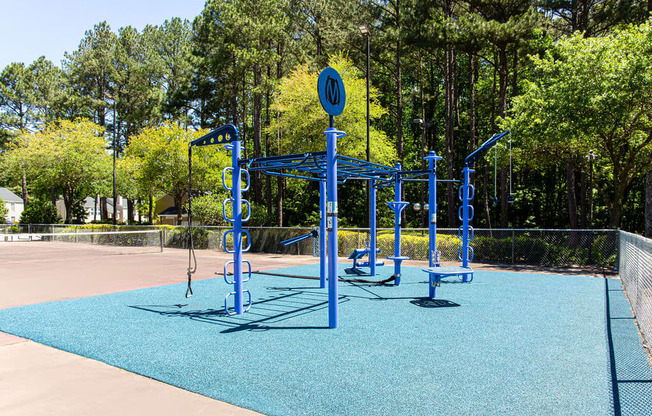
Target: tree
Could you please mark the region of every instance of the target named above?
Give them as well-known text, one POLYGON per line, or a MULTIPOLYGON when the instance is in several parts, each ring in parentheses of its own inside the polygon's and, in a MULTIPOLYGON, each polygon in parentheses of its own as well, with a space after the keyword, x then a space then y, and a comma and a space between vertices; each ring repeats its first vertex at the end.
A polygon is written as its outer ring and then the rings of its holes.
POLYGON ((116 36, 106 21, 94 25, 93 30, 88 30, 80 43, 77 50, 71 54, 65 53, 64 69, 68 77, 68 82, 72 88, 71 105, 80 108, 84 116, 91 118, 98 124, 103 127, 105 123, 106 111, 111 82, 114 70, 113 59, 114 55, 113 51, 116 43, 116 36))
POLYGON ((3 224, 7 219, 6 218, 6 216, 8 212, 9 211, 7 206, 6 205, 5 201, 0 198, 0 218, 4 219, 3 220, 3 224))
POLYGON ((632 181, 652 166, 652 91, 649 87, 652 83, 652 21, 639 26, 630 26, 601 38, 584 38, 578 34, 560 41, 555 48, 541 58, 533 57, 537 78, 527 84, 526 93, 516 100, 512 113, 514 130, 527 139, 527 147, 534 152, 538 149, 548 152, 561 148, 574 149, 574 154, 585 154, 590 149, 597 149, 599 176, 611 186, 600 188, 609 211, 609 226, 619 227, 624 201, 632 181))
MULTIPOLYGON (((126 150, 126 155, 133 167, 133 171, 140 188, 164 193, 173 197, 175 205, 178 209, 178 222, 181 223, 182 207, 186 199, 189 184, 188 175, 188 146, 191 141, 206 133, 205 130, 191 131, 171 123, 157 128, 147 128, 141 133, 133 138, 126 150)), ((202 191, 209 191, 221 187, 221 170, 229 164, 229 159, 223 146, 203 146, 197 148, 193 153, 193 188, 202 191)))
MULTIPOLYGON (((278 110, 282 116, 269 127, 270 131, 283 130, 282 152, 287 153, 295 153, 324 150, 325 146, 324 130, 328 127, 328 115, 321 110, 316 86, 319 72, 311 72, 305 64, 284 78, 280 86, 272 108, 278 110)), ((342 114, 336 118, 336 125, 346 130, 347 135, 338 140, 338 153, 361 159, 366 159, 366 84, 362 74, 350 61, 340 55, 330 60, 330 65, 340 73, 344 83, 346 94, 346 105, 342 114)), ((395 150, 385 134, 381 131, 372 127, 370 131, 371 151, 371 160, 377 163, 392 164, 397 160, 395 150)), ((373 88, 370 92, 371 101, 370 112, 372 119, 376 119, 385 114, 385 110, 378 104, 378 91, 373 88)))
POLYGON ((44 190, 55 188, 61 190, 66 210, 66 222, 70 223, 72 219, 72 208, 75 203, 90 194, 94 194, 100 183, 110 177, 109 173, 110 159, 105 150, 105 144, 103 136, 103 129, 93 123, 86 120, 69 121, 65 120, 56 123, 52 123, 43 131, 28 135, 24 135, 20 145, 9 152, 7 156, 14 164, 18 164, 23 166, 34 187, 44 190))
POLYGON ((22 213, 19 222, 22 224, 54 224, 59 223, 61 219, 58 214, 56 207, 48 201, 36 200, 31 203, 22 213))
POLYGON ((34 99, 31 75, 23 63, 13 63, 4 68, 0 76, 0 128, 20 130, 29 127, 32 123, 34 115, 34 99))
POLYGON ((228 225, 222 215, 223 201, 229 196, 217 194, 206 194, 193 199, 192 215, 194 220, 203 225, 211 226, 228 225))

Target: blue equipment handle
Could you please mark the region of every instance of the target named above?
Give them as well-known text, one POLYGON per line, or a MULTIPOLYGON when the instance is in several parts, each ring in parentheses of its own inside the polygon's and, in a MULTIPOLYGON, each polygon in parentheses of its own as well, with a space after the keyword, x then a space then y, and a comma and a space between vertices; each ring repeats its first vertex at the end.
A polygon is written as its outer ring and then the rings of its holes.
POLYGON ((487 152, 502 138, 509 134, 509 130, 499 134, 494 134, 491 138, 486 141, 477 149, 466 157, 465 162, 465 166, 470 167, 487 152))
MULTIPOLYGON (((469 200, 475 199, 474 198, 474 186, 469 184, 468 186, 469 188, 469 200)), ((462 193, 466 186, 461 186, 458 191, 458 196, 460 201, 463 201, 463 195, 462 193)))
MULTIPOLYGON (((228 266, 230 264, 235 264, 235 262, 233 261, 228 261, 224 266, 223 273, 224 279, 227 284, 234 285, 236 281, 232 281, 228 280, 227 276, 228 266)), ((246 260, 243 260, 242 263, 247 263, 248 265, 248 276, 247 278, 242 280, 243 283, 249 281, 252 275, 251 266, 250 262, 246 260)))
MULTIPOLYGON (((468 227, 469 231, 469 236, 468 240, 469 242, 473 240, 474 238, 474 229, 473 227, 469 225, 468 227)), ((463 240, 462 234, 463 226, 460 226, 458 229, 458 239, 463 240)))
MULTIPOLYGON (((226 174, 228 170, 233 171, 233 167, 225 167, 222 173, 222 177, 223 187, 228 191, 232 191, 232 187, 228 187, 226 184, 226 174)), ((241 192, 245 192, 249 190, 250 188, 250 176, 248 171, 244 169, 240 171, 245 174, 246 174, 246 187, 241 189, 241 192)))
MULTIPOLYGON (((225 299, 224 304, 225 313, 230 316, 233 316, 237 314, 235 313, 230 313, 228 309, 228 298, 231 296, 236 294, 236 292, 231 292, 226 295, 225 299)), ((251 292, 248 290, 243 290, 243 293, 247 293, 248 295, 248 305, 244 310, 244 312, 248 312, 250 310, 252 303, 252 299, 251 292)))
POLYGON ((291 238, 287 240, 281 241, 282 245, 286 246, 300 242, 311 237, 316 238, 318 237, 318 231, 313 229, 310 233, 303 235, 291 238))
MULTIPOLYGON (((472 262, 473 260, 474 252, 472 247, 471 246, 467 246, 468 250, 468 262, 472 262)), ((462 250, 463 246, 459 246, 458 249, 458 257, 459 261, 463 261, 462 256, 462 250)))
MULTIPOLYGON (((233 230, 228 230, 224 232, 223 237, 223 247, 226 253, 231 253, 231 254, 235 252, 234 250, 230 250, 227 248, 226 239, 227 235, 233 233, 233 230)), ((248 245, 247 247, 242 249, 243 252, 248 252, 251 248, 251 237, 249 231, 244 229, 240 231, 247 235, 248 245)))
MULTIPOLYGON (((233 202, 234 200, 233 198, 229 198, 223 201, 223 217, 226 221, 230 223, 234 223, 235 221, 234 219, 230 218, 227 217, 226 212, 226 206, 228 202, 233 202)), ((249 201, 245 199, 240 200, 247 205, 247 217, 241 220, 243 223, 248 221, 250 218, 251 213, 251 209, 249 201)))
MULTIPOLYGON (((472 205, 468 205, 469 210, 470 208, 469 216, 469 220, 472 220, 474 217, 474 208, 472 205)), ((463 220, 463 213, 462 211, 464 207, 462 206, 460 206, 458 210, 458 216, 459 220, 463 220)))

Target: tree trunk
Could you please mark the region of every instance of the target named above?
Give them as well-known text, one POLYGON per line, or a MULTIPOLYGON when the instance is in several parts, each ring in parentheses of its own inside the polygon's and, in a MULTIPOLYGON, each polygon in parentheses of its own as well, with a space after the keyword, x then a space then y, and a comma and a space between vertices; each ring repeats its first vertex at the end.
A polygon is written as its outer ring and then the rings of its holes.
POLYGON ((578 223, 577 214, 576 187, 574 163, 571 159, 567 163, 566 180, 568 208, 569 212, 569 223, 571 229, 577 229, 578 223))
POLYGON ((241 133, 243 153, 246 160, 248 157, 247 134, 247 112, 246 89, 246 71, 243 71, 243 77, 242 84, 243 82, 242 97, 242 129, 241 133))
POLYGON ((50 188, 50 193, 51 201, 53 206, 56 206, 56 195, 55 188, 53 187, 50 188))
MULTIPOLYGON (((259 90, 261 82, 261 70, 260 65, 256 64, 254 66, 254 74, 253 117, 253 144, 254 158, 261 158, 261 117, 262 95, 259 90)), ((258 203, 262 203, 261 175, 260 171, 255 171, 253 175, 253 200, 258 203)))
POLYGON ((177 207, 177 225, 180 226, 182 225, 183 195, 181 195, 177 194, 173 196, 174 202, 175 207, 177 207))
POLYGON ((28 203, 27 181, 25 173, 22 175, 21 189, 22 193, 21 198, 23 199, 24 207, 27 207, 28 203))
POLYGON ((150 191, 149 195, 148 214, 148 220, 150 224, 153 224, 153 211, 154 199, 152 194, 150 191))
MULTIPOLYGON (((425 122, 426 124, 425 103, 423 67, 423 62, 421 54, 419 56, 419 70, 420 92, 421 118, 424 124, 421 127, 421 141, 420 145, 421 149, 420 155, 421 161, 421 169, 426 171, 427 167, 426 161, 424 158, 428 153, 426 142, 426 130, 425 122)), ((428 202, 428 185, 424 182, 422 185, 422 207, 428 202)), ((420 218, 421 226, 425 228, 427 225, 428 216, 424 207, 420 214, 420 218)))
POLYGON ((133 223, 134 221, 134 200, 132 199, 126 199, 127 203, 128 215, 128 219, 129 223, 133 223))
MULTIPOLYGON (((646 180, 646 196, 645 219, 645 236, 652 239, 652 169, 647 171, 646 180)), ((652 5, 652 0, 650 0, 650 5, 652 5)))
POLYGON ((63 196, 63 200, 65 208, 65 219, 64 224, 72 224, 72 210, 74 199, 74 191, 68 190, 64 188, 62 192, 63 196))
POLYGON ((484 208, 486 216, 487 222, 488 227, 490 231, 490 237, 493 237, 491 229, 492 228, 491 224, 491 220, 489 200, 489 187, 488 182, 490 166, 488 162, 485 166, 483 178, 484 198, 484 208))
MULTIPOLYGON (((507 50, 507 43, 498 44, 499 58, 499 116, 503 118, 506 116, 507 100, 508 69, 507 50)), ((502 227, 506 227, 509 222, 509 211, 507 202, 507 186, 503 186, 503 179, 506 183, 505 173, 505 169, 501 169, 501 199, 500 222, 502 227)))
POLYGON ((102 220, 106 220, 108 217, 107 197, 101 197, 100 200, 100 204, 101 218, 102 220))
MULTIPOLYGON (((475 87, 477 67, 475 54, 473 52, 469 54, 469 66, 470 64, 469 73, 469 135, 470 149, 468 149, 467 154, 469 154, 477 148, 476 122, 475 111, 475 87)), ((470 184, 475 187, 476 177, 476 173, 471 173, 470 178, 470 184)))
MULTIPOLYGON (((403 167, 404 151, 403 124, 403 111, 402 88, 402 73, 401 50, 401 39, 399 35, 397 42, 396 56, 397 92, 397 152, 398 158, 403 167)), ((400 0, 397 0, 396 5, 396 25, 400 32, 401 23, 400 22, 400 0)), ((405 209, 401 214, 401 224, 404 226, 406 222, 405 209)), ((405 200, 405 188, 401 187, 401 200, 405 200)))
MULTIPOLYGON (((452 47, 448 46, 445 52, 445 141, 445 145, 447 168, 447 179, 452 181, 454 172, 454 119, 455 103, 454 105, 455 93, 454 76, 455 56, 452 47)), ((456 211, 455 194, 452 182, 447 182, 447 189, 448 215, 448 227, 453 227, 456 222, 456 211)))
POLYGON ((502 168, 499 173, 500 177, 500 196, 501 194, 500 203, 500 220, 501 228, 509 228, 508 213, 508 207, 509 205, 507 201, 508 193, 508 186, 507 184, 508 172, 506 168, 502 168))
MULTIPOLYGON (((277 221, 277 225, 282 228, 283 225, 283 203, 284 181, 284 177, 277 177, 277 192, 276 199, 277 221)), ((277 129, 276 143, 277 147, 277 154, 281 154, 282 148, 282 129, 277 129)), ((283 75, 283 70, 282 61, 279 61, 277 64, 276 76, 278 80, 282 79, 283 75)), ((276 113, 276 121, 278 122, 282 114, 278 111, 276 113)), ((279 44, 279 55, 283 56, 281 55, 282 48, 279 44)))
POLYGON ((586 174, 583 169, 580 172, 580 229, 587 229, 587 221, 588 217, 587 208, 587 181, 586 174))
MULTIPOLYGON (((271 218, 273 211, 272 189, 271 176, 266 174, 266 203, 268 218, 271 218)), ((266 93, 266 117, 265 124, 268 128, 271 122, 270 115, 270 94, 269 89, 266 93)), ((270 136, 267 131, 265 134, 265 142, 266 156, 271 156, 271 149, 270 136)), ((271 75, 268 67, 268 77, 271 75)))

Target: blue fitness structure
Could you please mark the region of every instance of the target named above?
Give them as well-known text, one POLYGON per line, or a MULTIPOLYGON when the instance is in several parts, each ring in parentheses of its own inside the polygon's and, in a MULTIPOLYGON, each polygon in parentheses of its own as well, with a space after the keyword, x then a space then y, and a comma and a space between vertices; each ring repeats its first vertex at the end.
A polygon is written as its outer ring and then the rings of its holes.
MULTIPOLYGON (((402 187, 405 182, 427 181, 429 190, 429 267, 423 270, 430 275, 429 296, 434 299, 436 288, 444 276, 459 275, 465 283, 473 279, 473 270, 467 265, 472 261, 473 251, 469 244, 473 237, 473 229, 470 224, 473 217, 472 201, 474 192, 470 179, 473 164, 509 132, 495 135, 467 157, 463 171, 464 178, 459 194, 462 204, 458 213, 462 223, 458 232, 461 242, 458 254, 462 267, 440 267, 436 238, 437 212, 436 183, 446 181, 437 179, 436 162, 442 158, 431 151, 427 157, 428 170, 403 171, 399 163, 392 167, 352 158, 337 153, 337 140, 347 134, 334 128, 334 116, 339 115, 344 108, 345 92, 341 77, 331 68, 326 68, 320 75, 318 86, 322 105, 329 115, 330 127, 326 129, 326 151, 245 159, 240 158, 241 145, 235 125, 227 124, 191 142, 189 146, 190 189, 192 189, 192 147, 223 144, 232 154, 232 166, 224 169, 223 184, 232 194, 223 204, 223 216, 234 228, 225 233, 223 244, 226 251, 233 254, 233 260, 224 265, 224 279, 234 289, 226 295, 224 303, 225 312, 230 315, 242 314, 251 308, 252 294, 242 286, 252 276, 251 264, 242 257, 251 248, 251 235, 241 227, 251 215, 249 202, 242 198, 242 192, 249 190, 249 172, 258 171, 268 175, 302 179, 319 182, 320 198, 320 225, 310 233, 283 241, 282 245, 289 245, 311 237, 319 239, 320 275, 320 288, 325 288, 328 280, 329 328, 337 328, 338 324, 338 207, 337 186, 350 180, 370 181, 370 243, 367 250, 363 250, 367 256, 371 276, 376 276, 377 257, 376 236, 376 190, 394 185, 395 200, 387 203, 394 213, 395 231, 394 255, 387 258, 394 262, 394 274, 391 279, 376 283, 386 283, 393 280, 395 285, 400 285, 401 263, 409 258, 401 255, 401 213, 409 203, 401 200, 402 187), (227 234, 233 236, 233 249, 227 249, 227 234), (232 207, 232 217, 228 217, 226 207, 230 203, 232 207), (247 216, 243 217, 242 204, 247 206, 247 216), (231 186, 227 186, 227 174, 231 173, 231 186), (233 265, 233 275, 228 274, 228 265, 233 265), (243 248, 243 238, 246 234, 248 246, 243 248), (233 307, 228 306, 233 296, 233 307), (244 263, 248 269, 244 273, 244 263), (243 177, 246 185, 242 187, 243 177)), ((190 247, 187 296, 192 295, 191 277, 197 269, 189 266, 194 255, 192 237, 192 192, 190 192, 189 205, 190 247)))

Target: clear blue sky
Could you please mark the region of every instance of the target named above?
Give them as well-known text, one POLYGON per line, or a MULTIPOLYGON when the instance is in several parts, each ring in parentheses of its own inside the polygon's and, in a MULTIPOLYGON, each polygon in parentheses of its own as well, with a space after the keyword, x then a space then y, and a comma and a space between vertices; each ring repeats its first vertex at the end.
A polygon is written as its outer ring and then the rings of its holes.
POLYGON ((121 27, 131 25, 140 31, 148 24, 157 25, 173 17, 179 17, 191 20, 200 13, 206 0, 0 0, 0 71, 12 62, 22 62, 28 65, 39 57, 44 56, 59 67, 65 52, 72 52, 77 48, 86 31, 101 21, 107 21, 114 33, 121 27))

